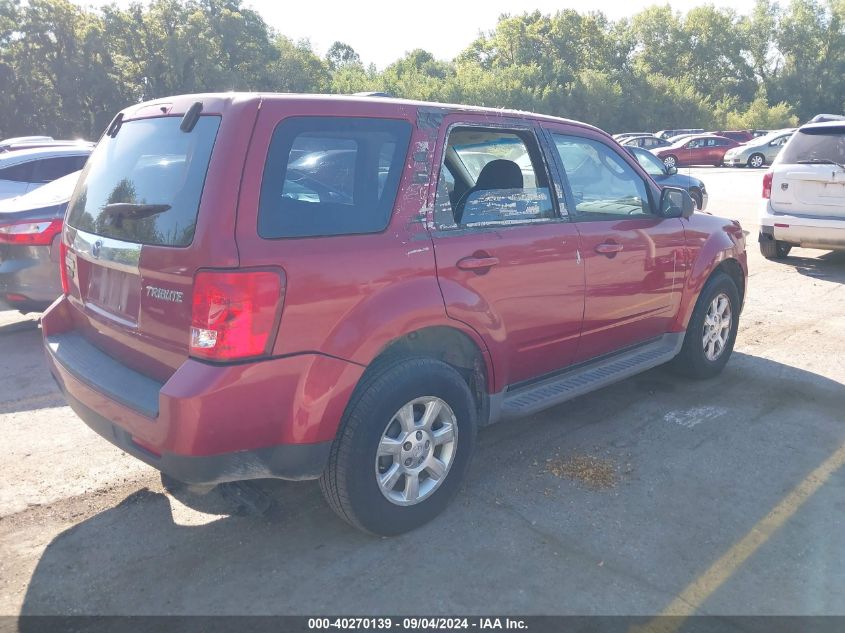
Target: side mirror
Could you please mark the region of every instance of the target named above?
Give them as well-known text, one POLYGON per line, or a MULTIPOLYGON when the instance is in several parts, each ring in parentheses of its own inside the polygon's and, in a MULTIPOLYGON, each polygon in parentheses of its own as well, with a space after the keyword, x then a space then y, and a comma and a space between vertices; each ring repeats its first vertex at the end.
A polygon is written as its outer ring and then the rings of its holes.
POLYGON ((695 209, 695 204, 687 190, 673 187, 666 187, 662 189, 660 201, 660 213, 663 218, 687 218, 691 217, 695 209))
POLYGON ((673 175, 677 174, 678 171, 677 166, 673 165, 672 166, 666 167, 665 170, 667 175, 673 175))

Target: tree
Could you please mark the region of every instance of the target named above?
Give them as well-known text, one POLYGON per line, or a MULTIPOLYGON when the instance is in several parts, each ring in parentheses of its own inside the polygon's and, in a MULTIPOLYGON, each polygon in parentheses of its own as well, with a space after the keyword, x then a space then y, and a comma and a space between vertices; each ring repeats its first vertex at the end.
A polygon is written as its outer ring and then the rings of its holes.
POLYGON ((349 45, 339 41, 335 41, 329 48, 326 55, 326 61, 329 68, 333 71, 341 67, 348 65, 361 65, 361 59, 357 52, 349 45))

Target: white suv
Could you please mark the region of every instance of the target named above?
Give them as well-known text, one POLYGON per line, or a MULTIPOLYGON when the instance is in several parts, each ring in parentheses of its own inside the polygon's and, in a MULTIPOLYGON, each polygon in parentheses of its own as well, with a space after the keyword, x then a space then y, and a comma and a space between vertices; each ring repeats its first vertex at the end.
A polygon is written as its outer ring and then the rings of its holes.
POLYGON ((813 122, 803 125, 789 140, 763 178, 763 196, 765 200, 760 219, 760 247, 762 255, 769 259, 786 258, 792 246, 836 250, 845 250, 845 120, 829 120, 822 122, 813 122))

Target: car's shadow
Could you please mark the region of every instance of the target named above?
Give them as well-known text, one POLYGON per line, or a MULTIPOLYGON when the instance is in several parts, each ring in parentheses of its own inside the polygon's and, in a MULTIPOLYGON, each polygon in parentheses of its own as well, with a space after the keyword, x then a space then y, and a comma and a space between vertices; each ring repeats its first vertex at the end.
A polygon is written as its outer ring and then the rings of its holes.
POLYGON ((845 251, 832 251, 817 257, 804 257, 791 255, 785 259, 780 261, 785 264, 794 266, 799 273, 806 276, 827 281, 832 281, 840 283, 845 283, 845 251))
MULTIPOLYGON (((690 383, 660 368, 524 420, 483 429, 468 483, 441 517, 413 533, 386 540, 359 533, 337 519, 322 501, 317 484, 265 481, 258 484, 274 503, 265 516, 232 516, 215 496, 193 499, 193 511, 158 491, 142 489, 57 535, 42 553, 27 586, 21 614, 395 614, 514 613, 625 614, 658 612, 691 580, 740 539, 796 485, 845 440, 841 416, 845 387, 835 380, 755 356, 736 353, 720 378, 690 383), (608 488, 557 477, 548 467, 549 460, 576 454, 596 455, 611 465, 616 477, 608 488)), ((783 550, 771 545, 764 560, 791 570, 790 574, 772 573, 764 566, 757 581, 722 598, 741 600, 735 611, 764 609, 770 581, 783 596, 785 584, 795 583, 795 605, 780 597, 779 608, 821 610, 836 603, 843 590, 842 576, 834 567, 789 566, 790 544, 783 550), (806 574, 813 574, 811 596, 800 589, 806 574)), ((845 551, 845 533, 825 526, 824 514, 791 525, 799 543, 813 542, 820 555, 845 551)), ((21 631, 31 621, 21 617, 21 631)))

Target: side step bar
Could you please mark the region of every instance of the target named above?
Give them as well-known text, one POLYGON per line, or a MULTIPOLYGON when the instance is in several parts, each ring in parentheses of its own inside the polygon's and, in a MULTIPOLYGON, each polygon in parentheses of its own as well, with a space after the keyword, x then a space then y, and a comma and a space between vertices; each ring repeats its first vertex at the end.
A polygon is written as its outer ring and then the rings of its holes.
POLYGON ((679 353, 683 343, 684 332, 665 335, 648 343, 585 363, 549 378, 514 389, 509 389, 492 398, 490 422, 527 416, 627 378, 667 362, 679 353), (495 399, 500 399, 498 408, 495 399))

